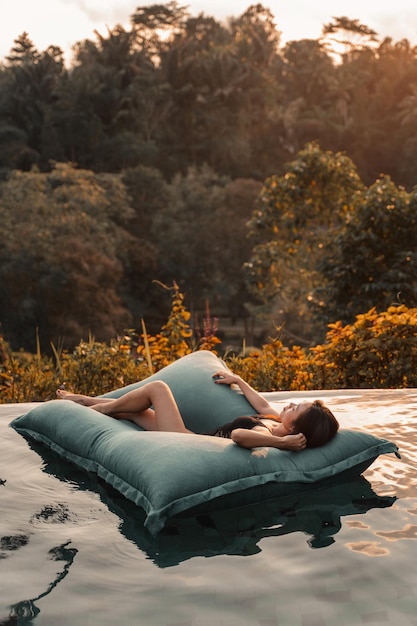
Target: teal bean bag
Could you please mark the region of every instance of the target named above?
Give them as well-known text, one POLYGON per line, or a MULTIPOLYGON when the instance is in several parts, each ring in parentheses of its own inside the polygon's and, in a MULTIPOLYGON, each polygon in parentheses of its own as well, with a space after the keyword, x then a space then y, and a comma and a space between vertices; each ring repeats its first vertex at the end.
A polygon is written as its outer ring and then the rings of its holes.
MULTIPOLYGON (((318 488, 350 475, 361 474, 380 454, 393 452, 398 454, 396 444, 364 432, 342 429, 331 442, 322 447, 293 452, 270 448, 242 449, 230 440, 198 434, 146 432, 130 422, 113 419, 67 400, 53 400, 40 405, 12 421, 11 425, 20 433, 47 446, 59 455, 84 469, 95 473, 146 511, 145 527, 154 535, 162 529, 167 519, 185 511, 197 511, 200 507, 218 509, 239 506, 318 488)), ((225 385, 216 385, 212 379, 213 372, 226 367, 212 352, 200 351, 184 357, 144 381, 106 394, 114 398, 153 379, 163 380, 170 386, 188 428, 197 433, 208 432, 238 416, 252 414, 253 410, 242 394, 225 385)))

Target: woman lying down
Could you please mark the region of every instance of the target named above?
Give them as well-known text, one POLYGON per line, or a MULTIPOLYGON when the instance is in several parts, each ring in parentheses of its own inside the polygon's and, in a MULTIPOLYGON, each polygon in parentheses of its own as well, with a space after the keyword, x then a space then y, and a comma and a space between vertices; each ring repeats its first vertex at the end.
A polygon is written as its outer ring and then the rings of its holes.
MULTIPOLYGON (((307 447, 318 447, 330 441, 335 435, 339 427, 338 421, 327 407, 320 401, 309 402, 305 401, 298 404, 290 403, 279 412, 270 403, 238 375, 224 371, 220 371, 213 375, 213 384, 228 385, 236 384, 254 409, 255 415, 239 417, 207 435, 230 438, 238 445, 245 448, 264 447, 272 447, 284 450, 299 451, 307 447)), ((150 381, 141 387, 130 391, 118 399, 95 397, 72 393, 61 389, 57 390, 57 398, 72 401, 114 418, 128 420, 149 431, 192 433, 185 425, 177 404, 169 386, 164 381, 150 381)))

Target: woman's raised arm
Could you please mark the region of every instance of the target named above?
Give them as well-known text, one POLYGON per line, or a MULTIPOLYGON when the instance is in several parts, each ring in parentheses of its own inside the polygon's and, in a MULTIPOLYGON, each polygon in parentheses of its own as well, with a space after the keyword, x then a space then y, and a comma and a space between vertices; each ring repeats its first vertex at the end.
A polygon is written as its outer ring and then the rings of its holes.
POLYGON ((234 384, 238 385, 241 391, 257 413, 261 415, 272 415, 279 418, 281 413, 272 407, 270 403, 238 375, 221 370, 212 376, 216 384, 223 384, 230 385, 234 384))
POLYGON ((297 451, 303 450, 306 446, 307 442, 305 436, 301 433, 294 435, 286 435, 282 437, 273 435, 265 434, 255 430, 248 430, 239 428, 232 431, 231 435, 231 439, 238 445, 245 448, 266 447, 272 447, 284 450, 297 451))

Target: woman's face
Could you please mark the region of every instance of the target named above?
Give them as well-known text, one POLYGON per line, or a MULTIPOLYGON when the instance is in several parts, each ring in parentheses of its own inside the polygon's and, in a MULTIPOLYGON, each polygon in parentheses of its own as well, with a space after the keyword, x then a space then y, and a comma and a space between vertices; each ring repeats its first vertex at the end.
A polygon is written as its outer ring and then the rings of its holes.
POLYGON ((289 434, 293 433, 294 423, 301 414, 312 406, 312 402, 306 401, 297 404, 293 403, 288 404, 280 413, 281 423, 289 434))

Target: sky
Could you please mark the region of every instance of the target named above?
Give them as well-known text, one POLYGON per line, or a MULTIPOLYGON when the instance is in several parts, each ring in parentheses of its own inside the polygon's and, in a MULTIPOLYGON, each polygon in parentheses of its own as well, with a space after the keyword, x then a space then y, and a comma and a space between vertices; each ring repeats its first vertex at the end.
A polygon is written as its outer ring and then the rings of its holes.
MULTIPOLYGON (((43 51, 50 45, 57 45, 63 50, 67 64, 71 63, 71 48, 76 42, 86 39, 95 40, 95 29, 105 36, 108 28, 112 28, 118 24, 130 27, 130 17, 138 6, 163 3, 163 0, 0 0, 0 61, 4 60, 17 37, 26 31, 39 52, 43 51)), ((272 11, 282 42, 307 38, 317 39, 320 35, 324 24, 331 22, 333 17, 346 16, 350 19, 356 19, 376 31, 381 40, 387 36, 396 41, 407 38, 413 45, 417 45, 417 0, 313 0, 263 0, 261 4, 272 11)), ((222 22, 231 16, 238 17, 252 4, 256 4, 258 0, 178 0, 179 5, 188 7, 192 17, 203 13, 222 22)))

